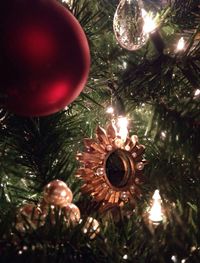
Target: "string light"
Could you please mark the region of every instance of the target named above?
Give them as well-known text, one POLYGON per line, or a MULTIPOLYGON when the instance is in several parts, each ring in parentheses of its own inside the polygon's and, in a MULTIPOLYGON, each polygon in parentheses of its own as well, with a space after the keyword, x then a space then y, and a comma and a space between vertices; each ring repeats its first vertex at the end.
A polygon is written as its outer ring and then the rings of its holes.
POLYGON ((123 69, 126 69, 127 67, 127 62, 124 61, 123 64, 123 69))
POLYGON ((114 110, 112 106, 109 106, 106 111, 108 114, 113 114, 114 112, 114 110))
POLYGON ((161 197, 159 193, 159 190, 155 190, 153 197, 152 196, 153 201, 152 206, 149 212, 149 219, 155 224, 159 224, 163 219, 163 215, 161 203, 162 203, 161 197))
POLYGON ((177 263, 177 256, 173 255, 171 258, 171 260, 175 263, 177 263))
POLYGON ((196 98, 200 96, 200 89, 196 89, 194 93, 194 98, 196 98))
POLYGON ((161 138, 162 140, 166 139, 167 133, 166 131, 162 131, 161 134, 161 138))
POLYGON ((126 139, 128 135, 128 121, 126 117, 119 116, 121 117, 118 117, 117 125, 119 129, 118 134, 124 142, 125 140, 126 142, 126 139))
POLYGON ((178 42, 177 45, 176 51, 177 49, 177 51, 181 51, 184 50, 185 46, 185 41, 183 37, 181 37, 178 42))
POLYGON ((152 17, 153 16, 149 14, 143 9, 141 9, 142 13, 142 15, 144 22, 143 28, 143 32, 147 34, 153 32, 157 27, 157 25, 155 21, 152 17))
POLYGON ((72 8, 73 2, 73 0, 62 0, 62 2, 67 4, 70 8, 72 8))
POLYGON ((124 260, 127 260, 128 259, 128 255, 126 253, 123 257, 124 260))
POLYGON ((62 0, 62 2, 64 2, 68 4, 72 4, 70 3, 74 0, 62 0))

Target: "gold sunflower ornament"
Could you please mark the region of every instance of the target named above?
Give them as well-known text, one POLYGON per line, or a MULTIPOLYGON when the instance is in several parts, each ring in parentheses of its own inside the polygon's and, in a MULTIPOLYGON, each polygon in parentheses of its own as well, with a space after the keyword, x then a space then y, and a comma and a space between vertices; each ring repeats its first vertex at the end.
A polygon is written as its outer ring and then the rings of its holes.
POLYGON ((85 147, 84 152, 77 154, 77 158, 82 165, 77 172, 77 177, 81 178, 84 183, 81 188, 83 193, 91 195, 95 201, 100 204, 100 211, 104 212, 110 208, 122 206, 126 203, 128 203, 134 207, 137 199, 141 196, 140 185, 144 182, 143 172, 144 166, 146 162, 143 158, 143 154, 145 150, 144 146, 138 143, 138 138, 135 134, 129 138, 126 120, 123 117, 119 122, 118 126, 112 122, 107 126, 106 130, 98 126, 96 132, 97 139, 92 139, 84 138, 84 145, 85 147))

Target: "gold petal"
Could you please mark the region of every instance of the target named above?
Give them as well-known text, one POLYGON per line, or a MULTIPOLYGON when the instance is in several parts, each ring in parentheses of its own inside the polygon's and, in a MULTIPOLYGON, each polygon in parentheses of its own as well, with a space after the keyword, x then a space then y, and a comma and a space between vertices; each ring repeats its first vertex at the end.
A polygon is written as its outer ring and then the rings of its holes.
POLYGON ((102 183, 104 183, 104 180, 100 178, 101 179, 98 178, 94 180, 91 182, 91 185, 94 187, 100 186, 99 185, 102 187, 102 183))
POLYGON ((85 162, 92 162, 97 163, 102 162, 103 159, 104 161, 105 154, 95 153, 87 153, 85 151, 79 160, 83 160, 85 162))
POLYGON ((99 210, 101 214, 102 213, 107 212, 108 211, 114 207, 116 206, 111 203, 102 203, 102 205, 101 205, 99 210))
POLYGON ((81 177, 86 176, 93 176, 94 174, 93 170, 88 168, 79 168, 77 172, 77 176, 81 177))
POLYGON ((94 191, 92 195, 95 197, 96 197, 96 194, 97 196, 102 189, 102 187, 103 186, 99 185, 95 187, 94 186, 94 191))
POLYGON ((95 199, 101 201, 99 200, 104 200, 107 193, 107 190, 109 189, 105 188, 100 191, 95 195, 95 199))
POLYGON ((94 189, 93 188, 92 186, 88 184, 85 184, 81 187, 81 191, 84 193, 92 193, 94 189))
POLYGON ((95 177, 93 176, 94 177, 89 176, 85 176, 85 177, 81 179, 85 181, 85 183, 90 184, 91 184, 95 177))
POLYGON ((133 152, 133 150, 136 145, 136 143, 135 145, 129 137, 127 137, 125 144, 125 147, 126 151, 128 147, 129 149, 127 150, 131 152, 132 150, 133 152))
POLYGON ((107 126, 107 131, 106 129, 107 133, 108 138, 115 139, 115 138, 117 135, 117 131, 115 125, 112 123, 107 126))
POLYGON ((84 138, 84 145, 86 148, 90 148, 93 143, 95 143, 95 140, 90 138, 84 138))
POLYGON ((118 203, 120 195, 120 192, 116 192, 115 195, 115 201, 114 199, 115 203, 118 203))
POLYGON ((92 169, 94 171, 95 171, 99 168, 99 164, 102 164, 102 162, 98 162, 100 163, 87 163, 86 167, 92 169))
POLYGON ((110 203, 114 203, 115 201, 115 190, 111 195, 108 201, 110 203))
POLYGON ((105 145, 105 146, 109 144, 110 142, 109 141, 105 130, 99 126, 98 125, 96 133, 98 138, 99 142, 105 145))
POLYGON ((92 148, 97 151, 103 154, 105 154, 105 147, 104 149, 103 145, 99 144, 95 142, 96 143, 91 144, 91 148, 92 148))

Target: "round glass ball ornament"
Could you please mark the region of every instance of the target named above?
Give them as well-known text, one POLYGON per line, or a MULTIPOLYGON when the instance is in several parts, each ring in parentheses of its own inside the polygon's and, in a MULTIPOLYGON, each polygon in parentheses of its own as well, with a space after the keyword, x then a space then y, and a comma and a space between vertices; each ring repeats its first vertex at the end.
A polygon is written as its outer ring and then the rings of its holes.
POLYGON ((64 218, 68 225, 69 224, 75 225, 79 223, 80 219, 80 211, 78 207, 74 204, 72 203, 70 203, 66 205, 62 208, 62 210, 64 214, 64 218))
POLYGON ((30 228, 30 226, 34 229, 35 229, 40 226, 44 225, 45 221, 45 216, 39 207, 38 208, 35 204, 29 203, 31 204, 25 204, 20 207, 17 214, 17 221, 16 228, 21 231, 25 230, 29 225, 30 228))
POLYGON ((43 195, 44 199, 45 202, 50 205, 59 206, 64 206, 67 204, 72 202, 73 196, 73 195, 71 191, 67 185, 62 181, 60 180, 53 180, 45 186, 43 195))
POLYGON ((120 45, 122 47, 130 51, 134 51, 139 49, 144 46, 147 42, 150 35, 143 30, 144 25, 144 21, 142 11, 141 5, 138 0, 121 0, 118 6, 114 16, 113 25, 114 32, 116 39, 120 45))
POLYGON ((56 112, 64 108, 73 101, 80 93, 83 89, 87 80, 90 64, 90 57, 87 39, 83 30, 76 18, 59 1, 53 0, 43 1, 45 0, 6 0, 1 3, 0 16, 0 95, 3 100, 3 106, 8 110, 19 115, 26 116, 45 116, 56 112))

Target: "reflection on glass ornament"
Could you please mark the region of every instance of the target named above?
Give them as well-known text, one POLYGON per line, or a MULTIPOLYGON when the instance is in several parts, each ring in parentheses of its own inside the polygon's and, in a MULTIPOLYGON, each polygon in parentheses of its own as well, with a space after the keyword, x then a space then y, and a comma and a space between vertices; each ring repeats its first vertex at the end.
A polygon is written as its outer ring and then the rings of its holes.
POLYGON ((144 25, 144 20, 142 14, 142 9, 139 1, 137 0, 121 0, 118 6, 114 16, 113 25, 115 36, 119 44, 124 48, 131 51, 137 50, 144 46, 148 40, 149 36, 147 32, 146 34, 143 29, 144 25))

